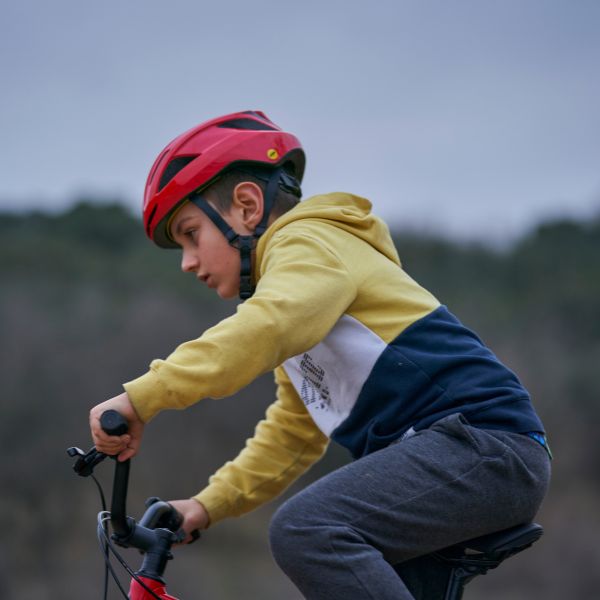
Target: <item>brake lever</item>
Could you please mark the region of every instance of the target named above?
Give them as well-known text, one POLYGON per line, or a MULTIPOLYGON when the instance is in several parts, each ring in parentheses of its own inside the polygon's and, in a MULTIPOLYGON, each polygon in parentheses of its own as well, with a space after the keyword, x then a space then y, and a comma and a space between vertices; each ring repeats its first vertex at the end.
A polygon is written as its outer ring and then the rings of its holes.
POLYGON ((67 449, 68 455, 73 458, 77 456, 77 459, 73 466, 73 470, 80 476, 85 477, 92 475, 95 467, 107 457, 107 455, 98 451, 94 446, 86 453, 78 447, 71 447, 67 449))

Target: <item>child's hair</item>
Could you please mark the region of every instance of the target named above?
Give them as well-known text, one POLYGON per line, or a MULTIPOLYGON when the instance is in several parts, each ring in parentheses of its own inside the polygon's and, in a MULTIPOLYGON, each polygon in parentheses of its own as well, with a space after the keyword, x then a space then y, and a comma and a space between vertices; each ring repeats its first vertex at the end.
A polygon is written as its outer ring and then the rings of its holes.
MULTIPOLYGON (((264 195, 271 170, 252 165, 245 165, 232 168, 223 174, 206 189, 204 193, 221 213, 228 214, 231 204, 235 187, 242 182, 249 181, 258 184, 264 195)), ((274 198, 271 213, 276 217, 280 216, 290 210, 299 203, 301 196, 279 186, 274 198)), ((293 166, 287 164, 283 167, 289 175, 293 176, 293 166)))

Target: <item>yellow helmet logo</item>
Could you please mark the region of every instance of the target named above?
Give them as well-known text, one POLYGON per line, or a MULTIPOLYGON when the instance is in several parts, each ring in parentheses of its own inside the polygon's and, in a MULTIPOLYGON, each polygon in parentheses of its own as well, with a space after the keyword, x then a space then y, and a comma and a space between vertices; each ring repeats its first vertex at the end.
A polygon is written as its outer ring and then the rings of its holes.
POLYGON ((267 151, 267 155, 269 159, 273 160, 277 160, 279 158, 279 154, 277 150, 272 148, 267 151))

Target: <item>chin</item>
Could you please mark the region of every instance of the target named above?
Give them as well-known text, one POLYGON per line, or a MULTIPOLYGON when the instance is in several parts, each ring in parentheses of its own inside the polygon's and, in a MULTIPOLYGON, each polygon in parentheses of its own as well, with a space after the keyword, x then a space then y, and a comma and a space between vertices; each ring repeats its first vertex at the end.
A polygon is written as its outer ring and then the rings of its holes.
POLYGON ((218 296, 222 299, 225 300, 230 300, 236 298, 238 295, 238 290, 236 289, 232 290, 224 289, 217 289, 216 291, 218 296))

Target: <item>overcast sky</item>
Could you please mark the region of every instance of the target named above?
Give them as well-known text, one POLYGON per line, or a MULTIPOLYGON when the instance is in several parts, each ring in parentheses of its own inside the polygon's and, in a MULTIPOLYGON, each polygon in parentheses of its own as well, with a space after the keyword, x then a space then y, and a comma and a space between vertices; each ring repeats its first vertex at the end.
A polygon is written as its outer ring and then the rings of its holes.
POLYGON ((350 191, 373 200, 375 211, 392 223, 444 230, 455 236, 500 239, 515 236, 540 219, 563 214, 590 215, 600 212, 600 2, 596 0, 482 0, 300 1, 102 0, 21 0, 3 3, 0 25, 0 208, 63 208, 82 195, 118 197, 138 211, 148 169, 163 146, 179 133, 208 118, 236 110, 259 109, 302 140, 308 155, 305 195, 337 190, 350 191))

